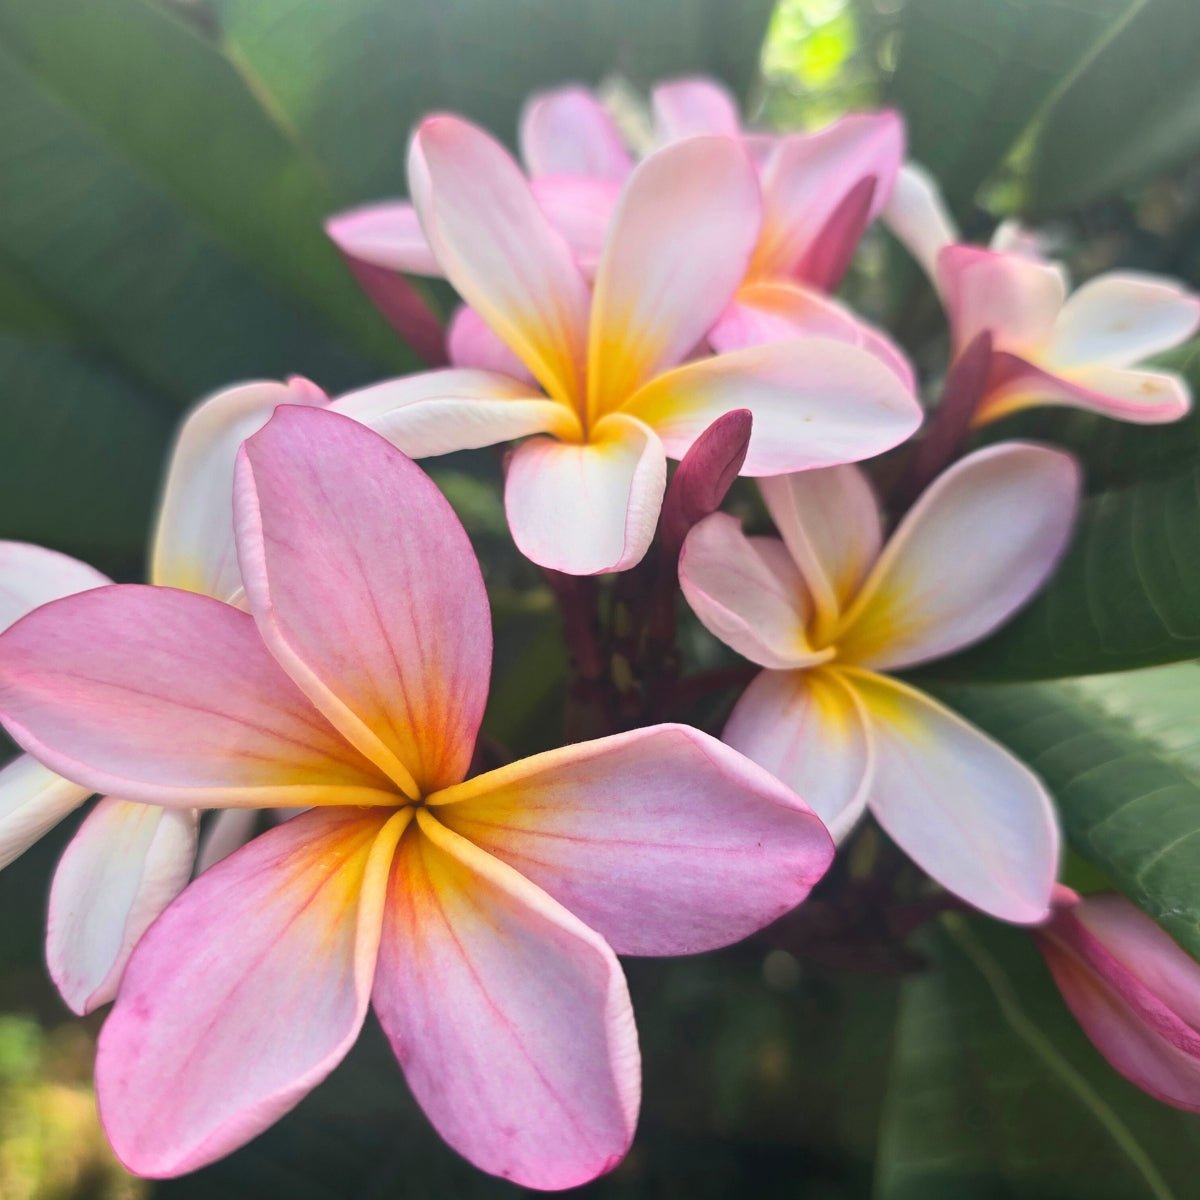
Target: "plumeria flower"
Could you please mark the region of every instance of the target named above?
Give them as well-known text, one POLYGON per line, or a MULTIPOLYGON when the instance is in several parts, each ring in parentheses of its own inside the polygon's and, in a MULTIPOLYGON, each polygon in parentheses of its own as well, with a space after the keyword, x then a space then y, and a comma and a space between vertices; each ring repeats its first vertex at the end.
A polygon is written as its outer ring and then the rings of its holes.
MULTIPOLYGON (((166 809, 118 798, 120 793, 100 799, 69 844, 53 877, 47 927, 47 961, 51 976, 67 1004, 79 1014, 90 1012, 113 999, 131 951, 143 932, 188 881, 197 857, 197 816, 191 809, 166 809)), ((242 589, 233 546, 232 481, 238 444, 268 420, 277 403, 325 403, 324 393, 303 379, 253 383, 225 390, 198 405, 182 427, 170 463, 151 554, 150 578, 156 584, 191 590, 222 599, 235 599, 242 589)), ((24 754, 0 770, 0 867, 8 864, 92 795, 94 789, 71 782, 24 754)), ((36 546, 0 542, 0 630, 47 602, 110 583, 104 575, 70 557, 36 546)), ((233 847, 239 836, 231 820, 214 829, 201 866, 233 847)))
POLYGON ((695 138, 668 146, 641 162, 624 186, 591 290, 564 241, 545 218, 516 162, 482 130, 453 117, 434 117, 423 123, 412 145, 409 177, 424 231, 452 283, 520 361, 521 375, 472 369, 427 373, 389 381, 339 399, 334 408, 371 425, 414 458, 532 436, 515 451, 508 466, 505 499, 509 524, 520 551, 539 565, 578 575, 626 569, 642 559, 653 536, 665 485, 667 457, 680 458, 712 420, 738 407, 752 412, 754 430, 742 474, 767 475, 863 459, 893 446, 914 432, 921 410, 902 380, 869 353, 845 343, 814 337, 685 361, 739 286, 758 233, 761 203, 753 167, 739 144, 728 138, 695 138))
POLYGON ((492 646, 487 594, 467 537, 444 498, 414 464, 365 427, 326 411, 285 406, 240 451, 235 497, 238 554, 249 612, 194 593, 153 587, 103 587, 37 610, 0 637, 0 716, 22 746, 77 782, 169 808, 299 806, 310 810, 260 836, 200 876, 161 916, 137 946, 98 1048, 97 1088, 104 1125, 121 1160, 140 1175, 171 1176, 194 1169, 245 1143, 289 1109, 345 1056, 372 1002, 416 1098, 444 1138, 477 1166, 533 1188, 572 1187, 612 1167, 628 1149, 639 1104, 639 1052, 625 981, 613 953, 688 954, 736 941, 797 905, 830 863, 833 843, 816 815, 767 772, 702 732, 666 724, 551 751, 466 780, 485 701, 492 646))
POLYGON ((929 274, 942 299, 950 322, 953 354, 959 356, 982 334, 990 336, 991 364, 984 392, 975 410, 974 423, 980 425, 1032 406, 1061 405, 1084 409, 1129 422, 1148 424, 1176 421, 1190 409, 1191 398, 1187 383, 1175 372, 1138 367, 1142 361, 1181 344, 1200 328, 1200 299, 1173 280, 1144 273, 1121 271, 1102 273, 1071 292, 1063 264, 1041 258, 1036 240, 1006 222, 990 249, 958 244, 958 233, 930 176, 910 165, 903 170, 884 217, 929 274))
POLYGON ((1013 442, 990 447, 961 460, 932 483, 884 545, 878 503, 864 474, 850 466, 761 481, 762 493, 782 538, 746 537, 733 517, 715 513, 688 534, 679 570, 684 593, 699 618, 713 634, 765 670, 750 684, 730 716, 722 738, 802 793, 840 840, 868 807, 894 841, 936 881, 983 911, 1013 922, 1034 922, 1046 916, 1057 863, 1059 837, 1053 806, 1038 779, 1007 751, 929 696, 890 675, 894 671, 942 657, 987 635, 1021 607, 1048 577, 1067 543, 1077 505, 1078 471, 1069 455, 1040 446, 1013 442))
POLYGON ((1117 1071, 1158 1100, 1184 1110, 1200 1112, 1200 966, 1156 923, 1119 894, 1099 894, 1080 898, 1066 888, 1059 888, 1052 920, 1035 932, 1039 947, 1066 1003, 1094 1044, 1117 1071))

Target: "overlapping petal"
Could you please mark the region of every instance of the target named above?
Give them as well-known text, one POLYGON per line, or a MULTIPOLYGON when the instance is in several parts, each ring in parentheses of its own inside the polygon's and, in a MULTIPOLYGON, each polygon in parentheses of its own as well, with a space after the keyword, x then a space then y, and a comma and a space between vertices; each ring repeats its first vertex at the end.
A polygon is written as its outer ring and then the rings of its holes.
POLYGON ((533 179, 530 186, 542 212, 567 243, 586 278, 593 279, 602 255, 606 237, 622 188, 622 184, 614 180, 575 176, 548 176, 533 179))
POLYGON ((396 201, 367 205, 342 212, 327 221, 325 227, 330 238, 347 256, 388 270, 424 276, 441 275, 441 269, 423 231, 415 208, 409 203, 396 201))
POLYGON ((572 574, 587 575, 630 568, 643 558, 654 536, 666 483, 666 459, 660 439, 641 422, 618 412, 597 423, 587 443, 562 443, 541 437, 528 440, 515 451, 508 467, 505 492, 506 512, 515 543, 525 556, 542 566, 572 574))
POLYGON ((958 240, 958 230, 944 203, 938 185, 931 175, 918 164, 907 161, 898 171, 892 192, 882 213, 884 222, 919 263, 931 280, 936 277, 938 257, 943 248, 958 240))
POLYGON ((179 893, 191 875, 197 844, 197 817, 194 810, 173 810, 110 798, 104 798, 88 816, 68 846, 55 873, 50 895, 46 952, 50 974, 67 1004, 77 1013, 86 1014, 114 999, 131 952, 150 924, 179 893))
POLYGON ((580 176, 621 182, 632 170, 632 160, 612 117, 592 92, 582 86, 567 86, 532 96, 526 104, 520 120, 519 139, 522 157, 532 177, 580 176))
POLYGON ((713 135, 739 137, 740 122, 737 104, 728 90, 713 79, 701 77, 685 77, 661 83, 652 90, 651 99, 656 139, 661 144, 698 136, 713 135))
POLYGON ((927 489, 890 539, 849 612, 839 640, 839 659, 882 669, 896 669, 950 653, 985 636, 1026 603, 1049 576, 1066 546, 1074 523, 1080 484, 1078 466, 1067 453, 1027 443, 1007 442, 983 449, 957 462, 927 489))
POLYGON ((67 815, 89 798, 93 789, 70 782, 43 765, 30 755, 20 755, 0 768, 0 868, 7 866, 28 849, 67 815))
POLYGON ((699 952, 738 941, 799 904, 829 865, 833 847, 820 822, 788 788, 714 738, 684 725, 660 725, 536 755, 452 788, 431 799, 439 821, 532 880, 624 954, 682 954, 699 952))
POLYGON ((132 1172, 167 1178, 194 1170, 244 1144, 283 1115, 336 1066, 357 1037, 370 999, 392 854, 411 813, 366 815, 345 809, 306 813, 265 834, 199 877, 152 926, 130 960, 117 1003, 101 1034, 96 1063, 97 1092, 104 1127, 119 1158, 132 1172))
POLYGON ((0 541, 0 631, 41 605, 68 595, 105 585, 112 581, 89 565, 67 555, 34 544, 11 541, 0 541))
POLYGON ((486 699, 492 649, 489 606, 479 568, 464 530, 444 497, 418 467, 379 436, 339 414, 286 407, 240 451, 236 491, 238 547, 248 600, 264 640, 295 682, 343 735, 413 797, 461 779, 468 768, 486 699))
POLYGON ((476 1166, 526 1186, 551 1189, 576 1186, 617 1165, 632 1140, 640 1093, 639 1056, 631 1006, 619 964, 605 942, 532 883, 422 812, 399 846, 392 873, 373 1004, 415 1096, 443 1138, 476 1166))

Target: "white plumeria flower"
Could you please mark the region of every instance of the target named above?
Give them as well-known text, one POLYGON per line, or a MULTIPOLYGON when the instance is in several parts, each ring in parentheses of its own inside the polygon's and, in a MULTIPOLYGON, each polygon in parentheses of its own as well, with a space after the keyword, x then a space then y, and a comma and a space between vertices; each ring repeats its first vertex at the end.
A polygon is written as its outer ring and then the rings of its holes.
MULTIPOLYGON (((50 973, 68 1006, 83 1015, 113 1000, 131 952, 144 931, 190 879, 197 856, 198 823, 195 811, 166 809, 109 796, 101 799, 82 824, 63 855, 52 882, 47 929, 47 960, 50 973)), ((152 548, 150 582, 237 602, 242 592, 233 539, 232 487, 236 453, 242 441, 263 426, 278 404, 324 405, 324 393, 306 380, 255 382, 226 389, 199 403, 182 425, 169 465, 152 548)), ((0 868, 9 864, 93 794, 23 754, 0 770, 0 868)), ((39 546, 0 541, 0 632, 40 606, 75 593, 111 584, 107 577, 82 562, 39 546)), ((200 863, 207 867, 245 840, 252 830, 238 827, 241 816, 221 813, 200 863)))
POLYGON ((1176 373, 1136 365, 1183 342, 1200 328, 1200 299, 1173 280, 1140 272, 1112 271, 1089 280, 1072 293, 1064 266, 1041 257, 1037 240, 1009 221, 1000 226, 989 249, 959 244, 959 234, 930 175, 910 163, 901 170, 883 218, 928 273, 940 295, 950 323, 954 356, 961 354, 980 334, 990 334, 992 355, 985 391, 975 411, 974 424, 983 424, 1028 407, 1054 405, 1076 407, 1134 423, 1150 424, 1174 421, 1188 412, 1192 400, 1186 382, 1176 373))
POLYGON ((931 484, 885 545, 876 498, 863 472, 847 466, 760 481, 762 493, 783 539, 745 536, 734 517, 717 513, 697 525, 686 540, 679 571, 685 596, 706 628, 745 657, 765 668, 739 700, 723 733, 724 740, 777 775, 805 798, 840 841, 869 807, 889 835, 934 879, 978 908, 1002 919, 1030 924, 1047 916, 1057 866, 1059 835, 1053 805, 1039 780, 1009 752, 927 695, 886 674, 949 654, 986 636, 1022 606, 1048 578, 1066 545, 1077 509, 1079 477, 1075 461, 1064 452, 1012 441, 984 449, 960 461, 931 484))

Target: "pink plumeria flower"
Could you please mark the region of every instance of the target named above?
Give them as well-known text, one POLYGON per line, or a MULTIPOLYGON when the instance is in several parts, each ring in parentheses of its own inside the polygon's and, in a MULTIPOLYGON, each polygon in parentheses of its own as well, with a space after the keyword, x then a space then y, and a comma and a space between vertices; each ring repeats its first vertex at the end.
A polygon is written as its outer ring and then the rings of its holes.
POLYGON ((410 179, 425 231, 451 282, 520 362, 522 375, 473 369, 428 373, 390 381, 338 399, 334 408, 371 425, 414 458, 528 437, 509 462, 504 503, 518 549, 539 565, 578 575, 626 569, 641 560, 653 537, 665 485, 667 457, 680 458, 712 420, 738 407, 752 411, 753 433, 742 474, 767 475, 868 458, 904 440, 918 425, 921 411, 906 386, 869 352, 826 338, 807 338, 686 361, 743 278, 760 222, 760 195, 752 165, 739 144, 729 138, 695 138, 669 146, 644 160, 625 183, 591 290, 567 246, 539 209, 518 166, 498 143, 474 126, 452 117, 434 117, 423 123, 411 146, 410 179))
POLYGON ((1200 1112, 1200 965, 1157 924, 1123 897, 1112 893, 1080 897, 1060 888, 1052 920, 1036 932, 1038 945, 1067 1004, 1095 1046, 1118 1072, 1161 1102, 1189 1111, 1200 1112))
MULTIPOLYGON (((89 1012, 113 1000, 130 953, 143 932, 188 881, 197 858, 197 814, 192 810, 167 809, 107 796, 91 811, 63 854, 51 886, 46 949, 49 971, 65 1002, 77 1013, 89 1012)), ((227 389, 200 403, 183 424, 169 466, 151 554, 150 577, 154 583, 230 600, 242 592, 233 543, 232 482, 239 442, 264 424, 278 403, 325 404, 324 393, 303 379, 286 383, 258 382, 227 389)), ((24 754, 0 770, 0 867, 8 864, 92 795, 93 789, 71 782, 24 754)), ((0 630, 47 602, 112 582, 89 566, 41 547, 0 542, 0 630)), ((222 820, 201 857, 201 867, 249 835, 231 820, 222 820)))
POLYGON ((927 271, 940 294, 950 322, 953 354, 960 355, 984 332, 991 337, 992 360, 985 391, 975 411, 974 424, 985 424, 1030 406, 1059 405, 1080 408, 1125 421, 1146 424, 1171 422, 1187 414, 1192 400, 1185 380, 1174 372, 1139 367, 1138 363, 1183 343, 1200 328, 1200 298, 1170 279, 1138 272, 1112 271, 1095 277, 1071 292, 1064 266, 1039 256, 1037 241, 1008 222, 1000 227, 990 249, 958 244, 958 233, 930 176, 910 164, 902 171, 884 218, 927 271))
POLYGON ((686 539, 679 571, 684 594, 706 628, 745 657, 765 668, 738 701, 722 737, 804 795, 840 841, 868 807, 888 833, 933 879, 985 912, 1013 922, 1034 922, 1046 916, 1057 863, 1059 835, 1053 806, 1040 781, 1007 751, 927 695, 891 676, 891 672, 944 656, 984 637, 1024 604, 1048 577, 1067 543, 1077 504, 1078 470, 1068 454, 1015 441, 990 447, 961 460, 932 483, 884 545, 877 501, 864 474, 849 466, 762 481, 761 491, 782 538, 744 536, 735 518, 718 513, 699 524, 686 539))
POLYGON ((105 587, 35 611, 0 637, 0 715, 21 745, 77 782, 169 808, 301 806, 311 809, 259 837, 198 877, 139 942, 99 1045, 96 1082, 104 1125, 121 1161, 140 1175, 177 1176, 222 1156, 264 1130, 331 1071, 354 1041, 372 1002, 416 1097, 444 1139, 479 1167, 534 1188, 572 1187, 612 1167, 628 1149, 639 1105, 639 1050, 625 982, 613 952, 681 955, 735 942, 798 904, 830 863, 833 844, 817 816, 767 772, 707 735, 679 725, 657 726, 544 753, 464 782, 485 703, 492 646, 488 602, 476 559, 449 505, 416 466, 370 430, 331 413, 286 406, 241 449, 235 499, 239 559, 250 612, 177 589, 105 587))

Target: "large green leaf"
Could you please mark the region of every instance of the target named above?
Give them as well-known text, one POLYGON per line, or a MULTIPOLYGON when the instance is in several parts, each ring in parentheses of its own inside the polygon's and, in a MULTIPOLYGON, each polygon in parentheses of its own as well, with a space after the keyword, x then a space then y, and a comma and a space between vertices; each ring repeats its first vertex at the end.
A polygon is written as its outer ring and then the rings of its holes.
POLYGON ((1195 66, 1200 57, 1200 7, 1192 0, 1143 0, 1117 34, 1107 41, 1065 88, 1038 131, 1031 169, 1031 201, 1038 212, 1060 211, 1106 195, 1178 163, 1200 150, 1200 75, 1195 66))
POLYGON ((953 917, 927 942, 934 969, 905 983, 876 1177, 875 1200, 1184 1200, 1193 1195, 1200 1164, 1200 1119, 1161 1106, 1122 1079, 1098 1056, 1062 1004, 1027 932, 953 917))
POLYGON ((1129 897, 1163 925, 1190 952, 1200 959, 1200 763, 1196 751, 1196 715, 1200 684, 1200 666, 1189 663, 1147 671, 1057 683, 942 689, 939 695, 1009 747, 1043 777, 1053 794, 1072 848, 1103 871, 1129 897))
POLYGON ((1025 131, 1076 70, 1080 70, 1143 0, 1092 0, 1087 5, 1058 0, 909 0, 901 18, 899 57, 889 97, 906 115, 911 155, 931 169, 938 178, 951 207, 961 214, 968 208, 979 186, 1004 160, 1025 131))
POLYGON ((399 3, 387 0, 214 0, 226 46, 248 76, 313 150, 346 202, 405 193, 405 147, 414 122, 429 110, 452 110, 478 120, 511 142, 521 103, 530 91, 573 79, 592 83, 618 72, 640 85, 669 74, 711 72, 743 91, 754 75, 771 0, 606 0, 602 5, 585 0, 441 0, 437 3, 399 3))

